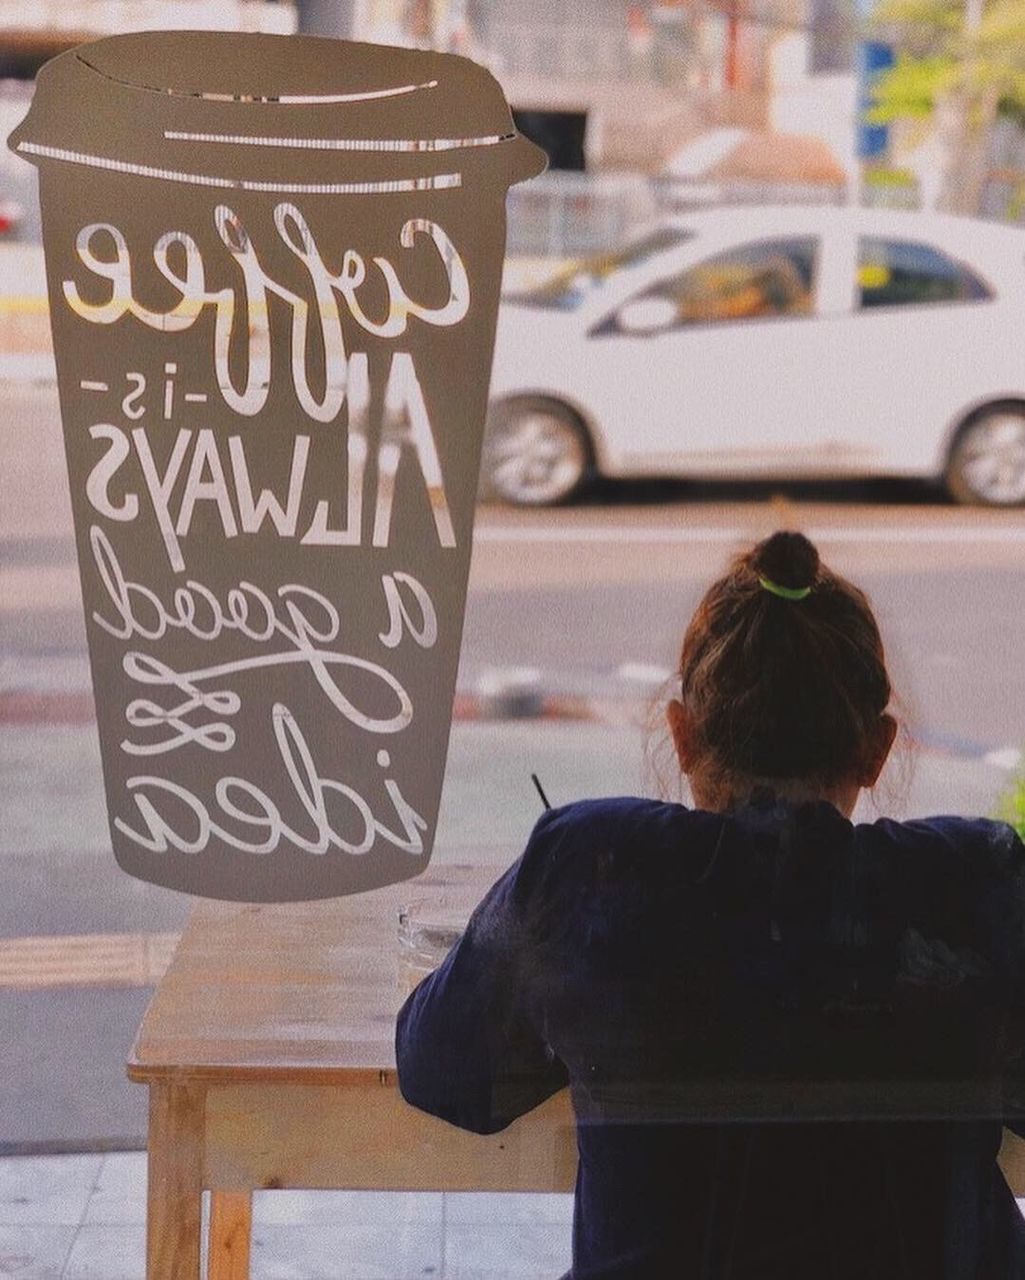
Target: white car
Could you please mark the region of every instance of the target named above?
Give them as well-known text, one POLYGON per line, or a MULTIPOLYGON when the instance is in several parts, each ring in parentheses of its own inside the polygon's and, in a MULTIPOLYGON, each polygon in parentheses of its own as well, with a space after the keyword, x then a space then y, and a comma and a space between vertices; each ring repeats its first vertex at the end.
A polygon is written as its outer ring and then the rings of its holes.
POLYGON ((959 501, 1011 508, 1025 502, 1025 231, 999 224, 942 215, 852 208, 764 207, 707 211, 667 222, 618 253, 572 265, 539 287, 504 298, 500 311, 482 475, 483 493, 515 504, 539 506, 567 501, 596 476, 775 477, 907 476, 941 480, 959 501))

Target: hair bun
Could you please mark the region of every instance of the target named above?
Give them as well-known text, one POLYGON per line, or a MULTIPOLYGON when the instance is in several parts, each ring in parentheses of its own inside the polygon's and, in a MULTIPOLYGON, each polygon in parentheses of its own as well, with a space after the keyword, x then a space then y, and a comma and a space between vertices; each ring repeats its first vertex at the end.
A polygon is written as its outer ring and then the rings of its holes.
POLYGON ((787 588, 799 589, 812 586, 816 580, 820 563, 818 551, 808 538, 799 532, 789 531, 779 531, 755 546, 750 557, 750 564, 755 573, 787 588))

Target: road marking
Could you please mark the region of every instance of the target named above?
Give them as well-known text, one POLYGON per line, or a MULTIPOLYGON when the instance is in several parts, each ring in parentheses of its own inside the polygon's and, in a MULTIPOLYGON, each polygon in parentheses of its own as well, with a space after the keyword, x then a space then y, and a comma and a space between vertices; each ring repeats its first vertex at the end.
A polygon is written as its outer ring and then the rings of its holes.
POLYGON ((162 934, 68 935, 0 939, 0 989, 42 989, 63 987, 134 988, 156 985, 166 970, 180 935, 175 933, 162 934))
POLYGON ((495 702, 496 707, 501 707, 504 700, 510 700, 515 704, 517 699, 527 699, 530 704, 536 703, 536 710, 541 711, 541 673, 538 668, 525 667, 485 668, 478 676, 475 689, 476 697, 495 702))
MULTIPOLYGON (((707 526, 622 526, 618 527, 557 525, 537 526, 520 525, 508 526, 482 524, 475 529, 473 541, 485 543, 531 543, 672 544, 729 544, 746 543, 763 535, 750 529, 707 526)), ((819 544, 897 543, 914 544, 1025 543, 1025 524, 1011 526, 989 525, 956 525, 915 529, 874 526, 841 529, 828 527, 810 527, 800 531, 819 544)))
POLYGON ((48 312, 49 308, 47 296, 43 295, 8 295, 0 299, 0 317, 5 313, 17 313, 40 314, 48 312))
POLYGON ((673 672, 666 668, 656 665, 634 662, 627 662, 620 665, 615 674, 620 678, 626 681, 648 685, 660 685, 672 677, 673 672))
POLYGON ((1023 759, 1022 751, 1015 747, 1010 746, 988 752, 983 758, 986 763, 999 767, 1007 771, 1012 771, 1018 768, 1023 759))
POLYGON ((105 392, 109 390, 108 383, 94 380, 80 380, 80 389, 92 391, 105 392))

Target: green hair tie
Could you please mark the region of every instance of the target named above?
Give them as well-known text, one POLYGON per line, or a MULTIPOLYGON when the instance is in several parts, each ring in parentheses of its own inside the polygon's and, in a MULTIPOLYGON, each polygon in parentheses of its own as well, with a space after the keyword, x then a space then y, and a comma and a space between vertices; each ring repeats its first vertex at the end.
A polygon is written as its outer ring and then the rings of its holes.
POLYGON ((811 585, 799 588, 792 588, 780 585, 765 577, 759 575, 758 580, 761 587, 767 591, 784 599, 794 601, 801 600, 807 597, 812 590, 811 585))

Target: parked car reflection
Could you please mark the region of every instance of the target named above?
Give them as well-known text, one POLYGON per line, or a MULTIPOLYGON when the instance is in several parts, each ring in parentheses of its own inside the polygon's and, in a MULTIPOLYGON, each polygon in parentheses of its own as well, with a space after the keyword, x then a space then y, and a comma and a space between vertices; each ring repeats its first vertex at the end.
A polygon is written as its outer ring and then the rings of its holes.
POLYGON ((506 297, 500 316, 482 475, 484 493, 519 505, 547 505, 572 499, 595 475, 818 478, 889 475, 941 480, 958 501, 1007 507, 1025 503, 1025 365, 1016 339, 1025 318, 1025 231, 982 221, 898 211, 798 207, 714 210, 672 221, 618 253, 571 265, 540 286, 506 297))

